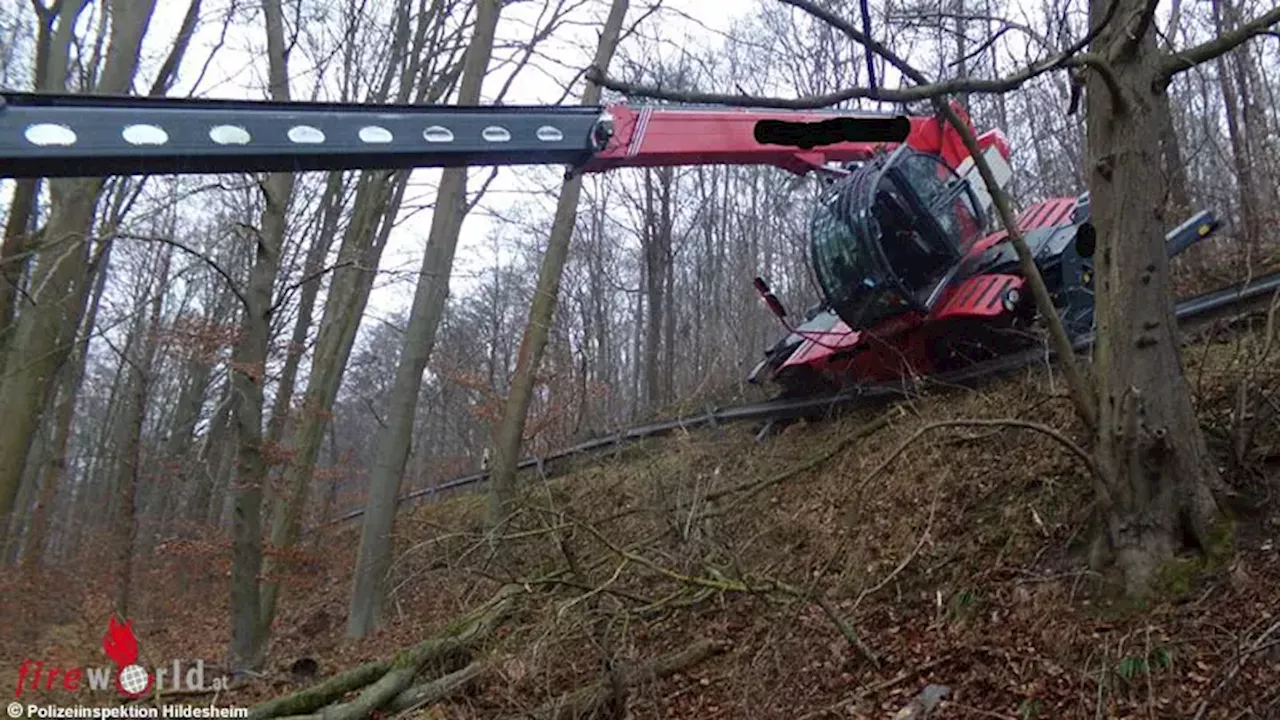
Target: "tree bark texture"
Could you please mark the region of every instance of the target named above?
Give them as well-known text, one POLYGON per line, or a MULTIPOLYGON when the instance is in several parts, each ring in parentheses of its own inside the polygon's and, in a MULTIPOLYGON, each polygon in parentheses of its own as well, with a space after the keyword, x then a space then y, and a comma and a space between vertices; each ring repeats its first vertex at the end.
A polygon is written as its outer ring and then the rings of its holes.
MULTIPOLYGON (((1129 594, 1146 594, 1161 565, 1183 547, 1185 537, 1206 550, 1219 512, 1210 488, 1216 473, 1195 415, 1181 357, 1164 235, 1167 225, 1158 93, 1165 93, 1154 33, 1149 27, 1135 43, 1129 40, 1130 27, 1118 19, 1140 17, 1145 4, 1142 0, 1121 0, 1113 22, 1097 36, 1093 51, 1109 59, 1119 98, 1096 71, 1087 80, 1089 182, 1099 241, 1096 257, 1097 331, 1095 358, 1099 413, 1097 453, 1108 490, 1102 500, 1109 543, 1129 594)), ((1105 13, 1111 0, 1091 0, 1091 14, 1095 21, 1105 13)))

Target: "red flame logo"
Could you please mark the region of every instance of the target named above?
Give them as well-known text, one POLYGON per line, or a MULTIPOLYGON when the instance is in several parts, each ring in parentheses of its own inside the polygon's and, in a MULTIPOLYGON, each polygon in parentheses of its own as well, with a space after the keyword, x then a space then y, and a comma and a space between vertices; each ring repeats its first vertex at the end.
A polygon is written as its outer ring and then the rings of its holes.
POLYGON ((117 624, 116 619, 112 617, 109 624, 109 629, 103 640, 103 648, 106 654, 121 668, 125 667, 134 663, 138 655, 138 647, 136 639, 132 631, 132 621, 126 621, 124 625, 117 624))
POLYGON ((123 694, 133 697, 140 697, 150 691, 154 680, 146 670, 136 664, 138 653, 138 644, 132 629, 132 622, 128 619, 121 626, 113 616, 110 620, 108 631, 103 640, 103 651, 117 664, 117 686, 123 694))

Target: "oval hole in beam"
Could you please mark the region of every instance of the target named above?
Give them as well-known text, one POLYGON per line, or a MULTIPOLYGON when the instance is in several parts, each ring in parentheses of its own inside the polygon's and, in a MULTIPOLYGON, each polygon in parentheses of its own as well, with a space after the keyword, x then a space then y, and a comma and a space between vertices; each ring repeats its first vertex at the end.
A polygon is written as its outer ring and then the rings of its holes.
POLYGON ((498 126, 488 126, 482 132, 482 136, 484 140, 491 142, 506 142, 511 140, 511 133, 505 128, 498 126))
POLYGON ((69 127, 65 125, 49 123, 41 123, 28 126, 24 133, 25 138, 32 144, 40 146, 71 146, 78 140, 76 133, 69 127))
POLYGON ((221 145, 247 145, 251 140, 251 134, 244 128, 239 126, 225 125, 219 125, 210 129, 209 134, 210 139, 215 143, 221 145))
POLYGON ((452 142, 454 139, 454 133, 447 128, 440 126, 432 126, 423 131, 423 136, 426 141, 435 143, 446 142, 452 142))
POLYGON ((546 142, 557 142, 564 139, 564 135, 562 131, 552 126, 541 126, 536 133, 536 137, 540 140, 546 142))
POLYGON ((319 129, 311 126, 301 125, 291 127, 288 133, 289 139, 296 144, 319 144, 325 142, 325 134, 319 129))
POLYGON ((147 124, 136 124, 125 127, 122 133, 123 138, 132 145, 141 145, 156 146, 165 144, 170 140, 167 132, 159 126, 147 124))
POLYGON ((375 126, 365 126, 359 132, 359 137, 362 142, 373 144, 384 144, 393 142, 393 136, 391 132, 383 127, 375 126))

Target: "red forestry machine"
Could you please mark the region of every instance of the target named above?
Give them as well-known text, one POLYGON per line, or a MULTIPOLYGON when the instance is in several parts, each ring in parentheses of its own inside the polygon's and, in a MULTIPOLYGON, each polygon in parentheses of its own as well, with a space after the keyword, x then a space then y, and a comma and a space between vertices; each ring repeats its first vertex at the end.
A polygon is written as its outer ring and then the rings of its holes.
MULTIPOLYGON (((829 183, 811 215, 811 263, 824 299, 795 325, 762 278, 756 288, 789 331, 751 373, 750 381, 778 383, 787 394, 807 395, 848 386, 930 374, 1004 354, 1031 342, 1036 315, 1013 249, 1004 232, 995 230, 991 198, 957 132, 941 118, 666 106, 548 107, 411 106, 264 102, 0 93, 0 178, 268 171, 315 171, 487 165, 564 164, 571 173, 603 172, 614 168, 720 164, 773 165, 797 174, 820 173, 829 183)), ((1094 238, 1086 195, 1047 199, 1024 210, 1018 221, 1069 331, 1076 336, 1092 330, 1091 256, 1094 238)), ((1167 235, 1171 257, 1219 227, 1213 214, 1204 210, 1167 235)), ((1000 182, 1009 183, 1009 147, 999 130, 980 134, 978 143, 1000 182)))

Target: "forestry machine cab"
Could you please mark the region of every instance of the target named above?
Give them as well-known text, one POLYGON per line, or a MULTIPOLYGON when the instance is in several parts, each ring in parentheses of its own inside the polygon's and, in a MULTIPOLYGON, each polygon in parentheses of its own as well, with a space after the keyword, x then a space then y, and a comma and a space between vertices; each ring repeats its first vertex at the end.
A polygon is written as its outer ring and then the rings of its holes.
MULTIPOLYGON (((929 373, 957 355, 959 326, 1006 327, 1028 314, 1010 244, 991 226, 992 200, 957 132, 940 117, 896 117, 825 111, 762 111, 715 107, 663 106, 440 106, 289 103, 2 92, 0 96, 0 178, 252 172, 280 172, 547 164, 564 164, 572 175, 620 168, 701 165, 772 165, 796 174, 821 173, 831 181, 811 215, 811 262, 825 302, 796 328, 762 278, 755 285, 789 331, 751 375, 753 381, 773 380, 799 393, 905 373, 929 373)), ((1065 315, 1091 325, 1092 297, 1086 252, 1075 253, 1077 230, 1088 227, 1087 196, 1042 202, 1024 213, 1022 223, 1043 271, 1061 275, 1055 283, 1065 315)), ((979 145, 1002 187, 1011 179, 1008 144, 998 130, 979 135, 979 145)), ((1217 226, 1210 214, 1202 213, 1178 230, 1198 240, 1217 226)))

